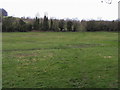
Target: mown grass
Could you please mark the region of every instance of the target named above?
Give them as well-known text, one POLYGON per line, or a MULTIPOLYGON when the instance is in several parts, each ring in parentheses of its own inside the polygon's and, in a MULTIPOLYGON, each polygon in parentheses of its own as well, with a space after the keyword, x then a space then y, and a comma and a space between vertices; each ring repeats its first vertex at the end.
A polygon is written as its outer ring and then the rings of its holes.
POLYGON ((2 59, 3 65, 3 87, 6 88, 34 88, 32 87, 39 88, 117 88, 118 86, 118 33, 112 32, 25 32, 20 33, 16 32, 17 33, 3 33, 3 61, 2 59))

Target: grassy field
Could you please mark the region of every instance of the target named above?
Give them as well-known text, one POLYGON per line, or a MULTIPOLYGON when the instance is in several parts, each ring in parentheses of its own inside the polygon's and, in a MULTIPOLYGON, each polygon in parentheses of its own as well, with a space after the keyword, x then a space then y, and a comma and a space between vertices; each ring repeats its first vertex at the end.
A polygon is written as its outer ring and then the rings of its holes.
POLYGON ((21 88, 30 88, 34 87, 39 88, 117 88, 118 78, 118 33, 112 32, 24 32, 20 33, 16 32, 14 33, 3 33, 3 60, 2 58, 3 66, 3 87, 6 88, 12 88, 16 87, 21 88))

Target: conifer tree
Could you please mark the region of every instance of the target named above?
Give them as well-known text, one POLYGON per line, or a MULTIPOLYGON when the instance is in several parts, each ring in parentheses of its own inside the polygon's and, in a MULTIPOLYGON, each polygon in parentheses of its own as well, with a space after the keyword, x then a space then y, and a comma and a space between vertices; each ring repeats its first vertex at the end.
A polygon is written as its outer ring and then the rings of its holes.
POLYGON ((63 19, 59 21, 59 25, 60 31, 63 31, 65 23, 63 19))
POLYGON ((36 17, 34 24, 34 28, 35 30, 39 30, 40 28, 39 18, 36 17))
POLYGON ((48 18, 45 14, 43 22, 43 30, 45 31, 49 30, 48 18))

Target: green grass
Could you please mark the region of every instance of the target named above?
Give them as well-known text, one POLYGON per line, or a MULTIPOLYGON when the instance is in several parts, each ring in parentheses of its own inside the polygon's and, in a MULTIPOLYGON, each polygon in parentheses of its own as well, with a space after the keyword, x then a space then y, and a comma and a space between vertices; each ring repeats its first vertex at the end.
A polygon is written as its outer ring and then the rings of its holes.
POLYGON ((39 88, 117 88, 118 86, 118 33, 110 32, 30 32, 20 33, 17 32, 13 33, 3 33, 3 61, 2 59, 3 65, 3 87, 6 88, 30 88, 34 87, 39 88))

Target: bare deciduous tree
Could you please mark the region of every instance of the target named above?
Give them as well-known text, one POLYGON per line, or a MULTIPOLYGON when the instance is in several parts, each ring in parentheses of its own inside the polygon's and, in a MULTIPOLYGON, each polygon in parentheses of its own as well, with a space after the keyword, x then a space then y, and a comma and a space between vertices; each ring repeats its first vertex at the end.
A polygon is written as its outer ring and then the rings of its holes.
POLYGON ((101 3, 106 2, 104 3, 111 4, 112 2, 112 0, 102 0, 101 3))

